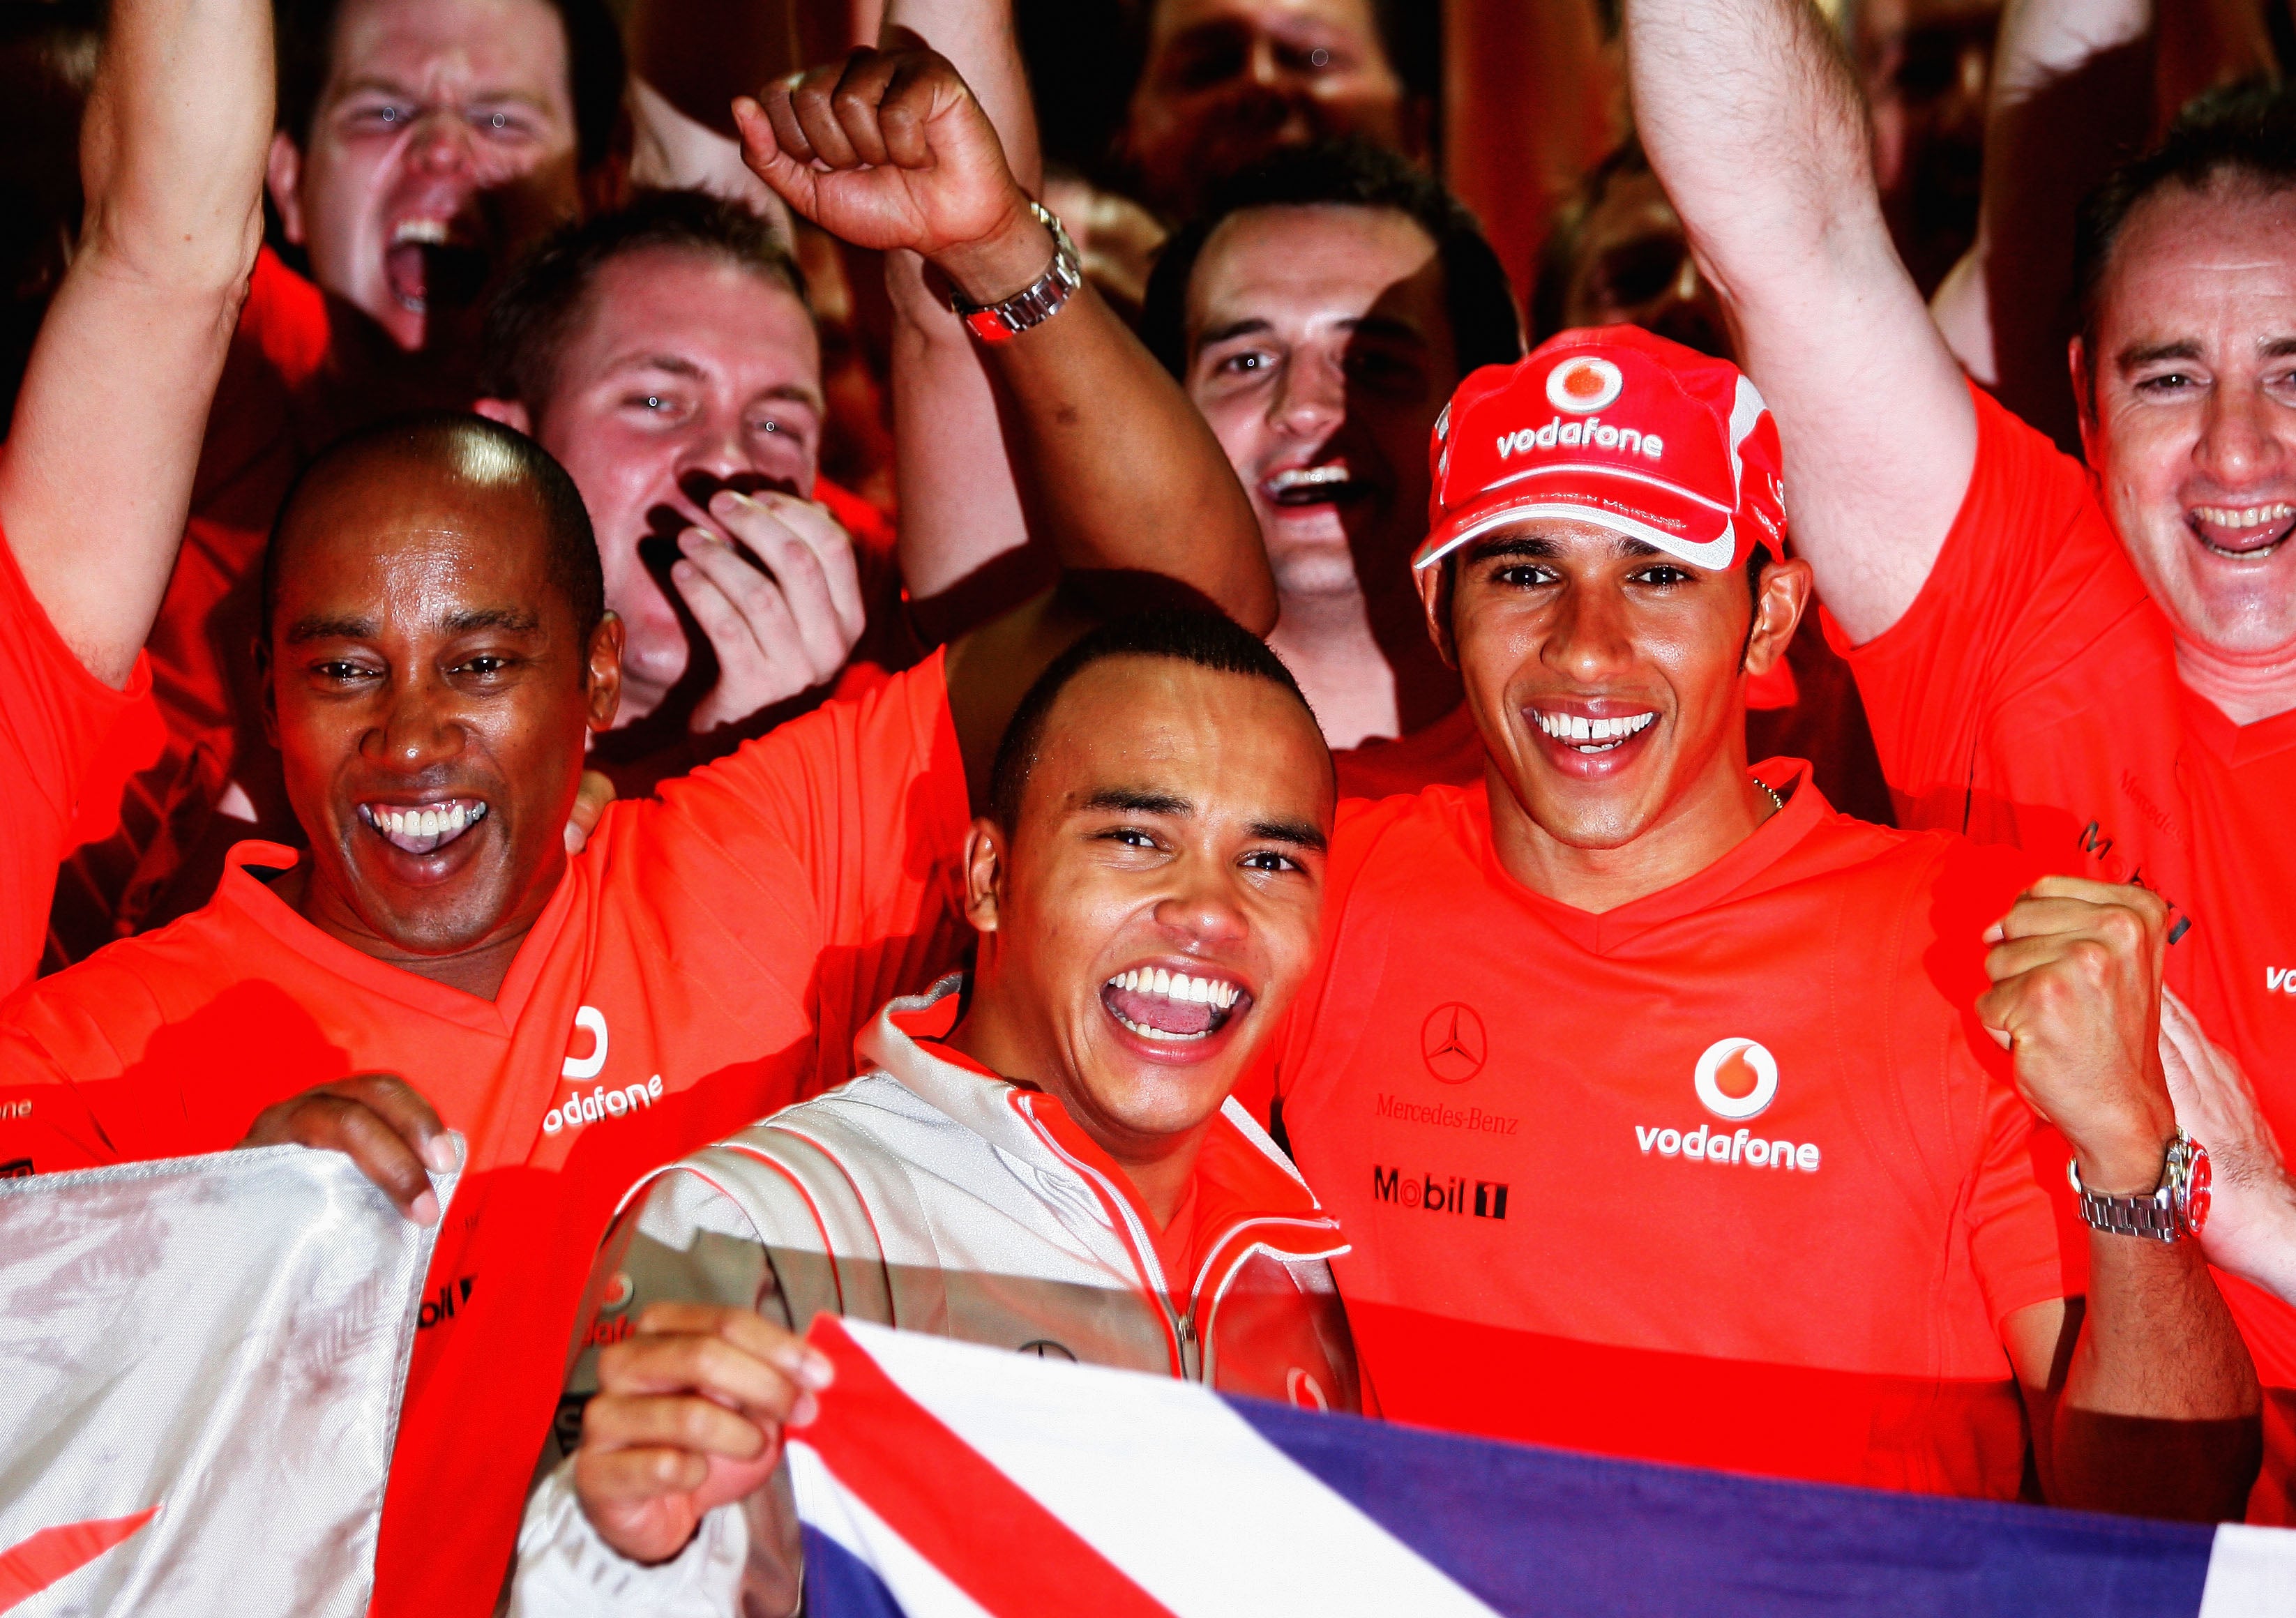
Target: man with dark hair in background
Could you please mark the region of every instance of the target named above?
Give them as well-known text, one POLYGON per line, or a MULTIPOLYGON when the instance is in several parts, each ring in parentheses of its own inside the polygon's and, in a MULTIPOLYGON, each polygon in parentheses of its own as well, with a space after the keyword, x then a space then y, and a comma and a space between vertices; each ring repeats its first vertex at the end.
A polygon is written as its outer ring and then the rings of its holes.
POLYGON ((1398 0, 1148 0, 1140 17, 1140 70, 1116 144, 1116 161, 1137 187, 1139 198, 1173 220, 1186 222, 1201 208, 1208 191, 1278 148, 1356 134, 1423 163, 1433 154, 1434 134, 1431 29, 1398 0))
POLYGON ((1170 240, 1150 281, 1142 335, 1211 423, 1258 513, 1283 606, 1269 643, 1298 677, 1339 760, 1342 793, 1361 796, 1480 776, 1481 750, 1460 703, 1458 681, 1427 638, 1407 561, 1426 530, 1427 439, 1450 392, 1472 369, 1520 357, 1521 327, 1504 271, 1472 218, 1434 179, 1392 152, 1360 139, 1283 151, 1212 191, 1204 211, 1170 240))

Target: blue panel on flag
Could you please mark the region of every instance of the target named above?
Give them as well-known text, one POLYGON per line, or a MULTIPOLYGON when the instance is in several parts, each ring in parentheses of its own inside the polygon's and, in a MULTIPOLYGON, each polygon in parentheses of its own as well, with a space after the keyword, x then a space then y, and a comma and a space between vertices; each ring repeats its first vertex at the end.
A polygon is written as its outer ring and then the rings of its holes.
POLYGON ((803 1611, 808 1618, 904 1618, 904 1610, 873 1570, 833 1540, 808 1524, 801 1529, 804 1562, 803 1611))
POLYGON ((1933 1614, 1938 1618, 2028 1618, 2036 1612, 2079 1612, 2086 1618, 2194 1618, 2211 1554, 2212 1528, 1744 1477, 1487 1441, 1234 1398, 1227 1401, 1270 1442, 1493 1606, 1511 1614, 1702 1614, 1711 1618, 1933 1614))

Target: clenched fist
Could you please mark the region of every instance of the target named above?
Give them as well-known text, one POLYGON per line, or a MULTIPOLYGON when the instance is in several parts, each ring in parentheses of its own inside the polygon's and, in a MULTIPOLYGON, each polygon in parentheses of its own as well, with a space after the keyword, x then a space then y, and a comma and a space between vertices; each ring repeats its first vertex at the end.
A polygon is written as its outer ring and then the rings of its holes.
POLYGON ((802 72, 734 103, 746 163, 798 213, 853 245, 879 251, 912 250, 931 261, 977 303, 996 302, 1029 286, 1052 260, 1051 239, 1029 209, 1029 199, 1012 175, 994 127, 954 66, 908 35, 909 46, 889 52, 857 48, 842 62, 802 72))
POLYGON ((2159 1052, 2160 1007, 2168 912, 2165 903, 2145 889, 2047 875, 2038 880, 1987 933, 1986 969, 1994 984, 1975 1004, 1980 1019, 2013 1055, 2015 1080, 2026 1100, 2062 1134, 2072 1148, 2084 1187, 2112 1195, 2148 1193, 2157 1187, 2176 1122, 2159 1052))

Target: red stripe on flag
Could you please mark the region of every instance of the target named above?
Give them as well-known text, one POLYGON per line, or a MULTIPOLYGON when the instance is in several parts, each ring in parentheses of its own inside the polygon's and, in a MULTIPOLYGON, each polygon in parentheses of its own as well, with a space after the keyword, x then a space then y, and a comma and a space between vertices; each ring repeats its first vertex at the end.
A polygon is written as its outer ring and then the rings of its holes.
POLYGON ((808 1337, 835 1363, 835 1379, 819 1397, 821 1414, 796 1435, 819 1454, 831 1471, 926 1560, 987 1611, 1002 1618, 1092 1613, 1097 1618, 1173 1618, 1172 1614, 1086 1540, 899 1387, 832 1316, 816 1315, 808 1337))
POLYGON ((156 1514, 157 1506, 133 1515, 108 1520, 93 1520, 43 1529, 0 1556, 0 1614, 41 1592, 134 1534, 156 1514))

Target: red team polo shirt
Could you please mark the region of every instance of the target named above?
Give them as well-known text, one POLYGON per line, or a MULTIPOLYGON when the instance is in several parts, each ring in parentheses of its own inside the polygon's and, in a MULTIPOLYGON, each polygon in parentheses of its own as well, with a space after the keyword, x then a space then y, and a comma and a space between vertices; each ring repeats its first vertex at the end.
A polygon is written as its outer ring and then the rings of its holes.
MULTIPOLYGON (((61 637, 23 577, 4 536, 0 536, 0 809, 7 828, 0 836, 0 994, 29 979, 39 959, 58 864, 68 848, 77 798, 94 759, 123 715, 145 697, 150 680, 147 661, 140 656, 126 689, 115 690, 95 678, 61 637)), ((15 1154, 0 1148, 0 1175, 30 1172, 15 1154)))
POLYGON ((1876 827, 1834 814, 1796 761, 1771 760, 1759 772, 1792 797, 1748 840, 1688 881, 1601 916, 1573 909, 1522 887, 1499 864, 1483 786, 1342 806, 1327 879, 1324 956, 1279 1036, 1275 1078, 1296 1162, 1354 1244, 1334 1267, 1372 1392, 1387 1417, 1483 1434, 1654 1459, 1928 1492, 2013 1498, 2026 1448, 2021 1401, 1997 1328, 2017 1309, 2077 1293, 2033 1155, 2045 1140, 1969 1007, 1985 986, 1980 934, 2024 885, 2026 862, 2007 851, 1876 827))
POLYGON ((491 1609, 512 1551, 526 1485, 553 1415, 583 1281, 612 1208, 637 1177, 853 1072, 852 1036, 888 998, 954 965, 959 947, 957 867, 969 813, 939 656, 858 702, 826 707, 647 801, 612 807, 523 943, 496 1000, 487 1001, 381 963, 318 931, 274 897, 252 872, 295 859, 272 844, 243 844, 214 902, 191 916, 37 983, 0 1011, 0 1159, 30 1157, 38 1170, 226 1148, 267 1104, 354 1072, 386 1069, 405 1075, 469 1141, 470 1160, 431 1262, 381 1530, 375 1612, 483 1614, 491 1609))
MULTIPOLYGON (((1851 658, 1903 823, 1962 830, 1982 841, 2014 843, 2051 871, 2150 887, 2174 906, 2167 981, 2242 1065, 2281 1141, 2296 1143, 2296 846, 2277 829, 2296 793, 2296 710, 2238 728, 2177 678, 2170 628, 2130 564, 2085 468, 1975 389, 1978 457, 1964 505, 1919 597, 1901 620, 1851 658)), ((2218 1277, 2266 1385, 2266 1465, 2251 1505, 2251 1521, 2296 1524, 2296 1312, 2242 1281, 2218 1277)))

